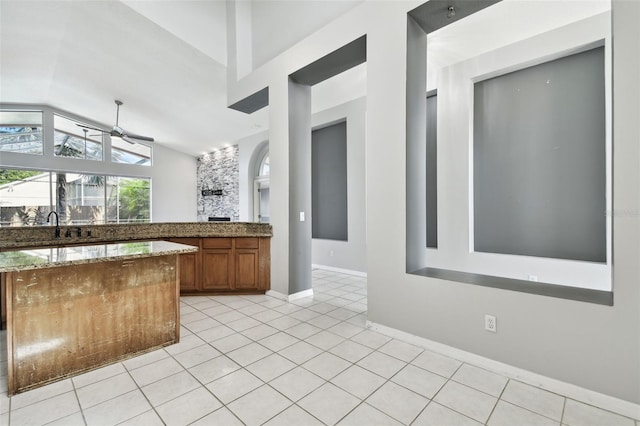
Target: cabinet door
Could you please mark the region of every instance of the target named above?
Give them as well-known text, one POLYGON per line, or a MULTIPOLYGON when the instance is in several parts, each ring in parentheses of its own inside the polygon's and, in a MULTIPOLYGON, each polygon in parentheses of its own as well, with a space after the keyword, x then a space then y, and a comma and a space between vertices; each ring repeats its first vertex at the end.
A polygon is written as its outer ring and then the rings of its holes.
POLYGON ((259 263, 258 278, 259 290, 266 291, 270 289, 270 277, 271 273, 270 266, 270 238, 259 238, 259 263))
POLYGON ((259 259, 259 254, 258 249, 236 249, 235 254, 235 288, 240 289, 250 289, 257 290, 259 286, 258 281, 259 259))
MULTIPOLYGON (((188 253, 179 255, 179 268, 180 288, 181 292, 194 292, 199 290, 200 252, 195 253, 188 253)), ((175 238, 169 240, 173 242, 199 247, 200 243, 198 238, 175 238)))
POLYGON ((233 288, 234 276, 234 270, 233 266, 234 260, 231 249, 204 249, 202 253, 202 290, 229 290, 233 288))
POLYGON ((198 290, 198 281, 197 279, 199 266, 198 257, 198 253, 187 253, 179 256, 180 270, 180 288, 181 292, 193 292, 198 290))

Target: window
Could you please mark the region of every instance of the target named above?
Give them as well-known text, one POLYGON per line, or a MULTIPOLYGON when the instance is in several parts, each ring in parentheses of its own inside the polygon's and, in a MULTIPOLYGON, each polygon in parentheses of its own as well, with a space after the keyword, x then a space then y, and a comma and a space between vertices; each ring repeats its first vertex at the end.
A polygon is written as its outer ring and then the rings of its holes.
POLYGON ((111 176, 107 178, 108 189, 107 198, 107 223, 145 223, 150 221, 150 179, 130 178, 111 176))
POLYGON ((0 112, 0 151, 43 155, 43 115, 42 111, 16 111, 4 110, 0 112))
POLYGON ((113 223, 134 223, 150 221, 150 179, 63 172, 39 171, 31 171, 11 169, 0 169, 0 226, 29 226, 46 224, 47 214, 52 210, 57 210, 61 224, 71 225, 113 223))
POLYGON ((147 166, 151 165, 152 148, 141 143, 137 143, 133 144, 112 136, 111 141, 112 150, 111 151, 111 161, 117 163, 131 164, 147 166))
POLYGON ((256 175, 254 179, 254 209, 254 221, 265 223, 269 223, 270 219, 270 170, 269 147, 268 143, 264 143, 264 145, 258 152, 258 158, 256 170, 256 175))
POLYGON ((265 156, 263 158, 260 164, 259 171, 259 175, 260 177, 269 176, 270 174, 270 167, 268 151, 265 156))
POLYGON ((26 226, 41 225, 46 222, 46 217, 51 209, 52 197, 52 185, 50 173, 48 172, 8 169, 0 169, 0 226, 26 226))
POLYGON ((103 158, 103 133, 83 127, 83 124, 59 115, 54 114, 54 156, 76 158, 101 161, 103 158))
POLYGON ((42 110, 21 109, 17 107, 13 109, 0 110, 0 151, 24 154, 37 154, 52 158, 61 157, 95 161, 108 161, 116 163, 146 166, 152 166, 152 147, 141 143, 130 143, 116 137, 110 137, 109 134, 92 128, 101 128, 69 117, 51 107, 41 106, 42 110), (111 156, 105 158, 104 151, 111 144, 111 156), (44 122, 53 122, 53 126, 43 127, 44 122))

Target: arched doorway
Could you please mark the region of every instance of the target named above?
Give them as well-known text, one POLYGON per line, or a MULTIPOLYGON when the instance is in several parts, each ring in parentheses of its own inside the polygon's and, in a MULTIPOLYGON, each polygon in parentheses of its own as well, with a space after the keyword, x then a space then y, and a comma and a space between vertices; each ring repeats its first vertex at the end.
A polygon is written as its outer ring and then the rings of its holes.
POLYGON ((268 144, 261 154, 258 161, 254 180, 254 221, 264 223, 269 223, 270 219, 270 193, 269 182, 270 170, 268 144))

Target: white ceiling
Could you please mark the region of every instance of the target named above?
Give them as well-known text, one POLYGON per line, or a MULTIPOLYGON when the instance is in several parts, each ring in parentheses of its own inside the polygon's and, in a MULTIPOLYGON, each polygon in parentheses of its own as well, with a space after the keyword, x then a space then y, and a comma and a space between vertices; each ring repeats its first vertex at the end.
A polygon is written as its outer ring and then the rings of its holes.
MULTIPOLYGON (((123 101, 119 125, 130 132, 154 137, 157 143, 194 155, 200 155, 212 149, 266 129, 268 116, 266 109, 250 115, 228 109, 226 99, 226 5, 224 0, 108 0, 104 1, 68 0, 23 1, 18 0, 0 0, 0 102, 5 103, 46 104, 88 118, 109 128, 115 124, 115 98, 123 101)), ((334 5, 334 12, 319 17, 311 15, 300 25, 305 28, 316 28, 322 25, 321 19, 332 19, 343 9, 334 5)), ((278 44, 294 44, 300 35, 298 30, 294 39, 283 40, 282 32, 278 32, 278 44)), ((267 1, 283 12, 287 10, 287 1, 267 1)), ((327 2, 328 9, 336 2, 327 2)))
MULTIPOLYGON (((131 132, 155 137, 157 143, 194 155, 199 155, 267 128, 267 108, 249 115, 226 108, 226 6, 224 0, 0 0, 0 102, 46 104, 87 118, 110 128, 115 122, 114 98, 125 102, 120 112, 120 126, 131 132)), ((444 50, 439 57, 431 52, 430 57, 442 64, 456 62, 479 52, 524 37, 513 34, 527 24, 547 26, 557 17, 562 19, 587 7, 595 10, 594 3, 608 4, 610 0, 548 0, 527 2, 538 7, 526 10, 511 3, 528 3, 521 0, 510 0, 487 9, 495 10, 495 25, 483 25, 481 31, 484 37, 477 37, 478 22, 468 18, 431 35, 430 47, 438 46, 444 50), (466 38, 455 35, 451 31, 467 20, 466 38), (510 19, 511 13, 518 13, 525 21, 510 19), (487 28, 496 28, 489 34, 487 28)), ((298 24, 287 40, 284 31, 274 32, 273 47, 275 54, 356 5, 360 0, 325 1, 305 0, 253 0, 256 4, 253 18, 256 29, 264 34, 265 23, 274 13, 281 17, 289 11, 298 24), (300 5, 307 3, 313 13, 303 14, 300 5), (321 3, 327 9, 326 13, 317 13, 321 3), (272 8, 271 13, 264 13, 267 7, 272 8)), ((321 110, 363 95, 366 91, 366 64, 313 87, 313 110, 321 110)), ((264 36, 260 37, 265 50, 264 36)))

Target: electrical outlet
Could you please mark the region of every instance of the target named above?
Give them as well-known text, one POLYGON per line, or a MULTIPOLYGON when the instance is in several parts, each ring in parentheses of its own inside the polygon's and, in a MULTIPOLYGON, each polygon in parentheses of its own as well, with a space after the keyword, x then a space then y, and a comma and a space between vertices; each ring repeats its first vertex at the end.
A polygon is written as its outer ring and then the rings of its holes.
POLYGON ((304 222, 305 220, 305 214, 304 212, 300 212, 299 214, 300 218, 300 222, 304 222))
POLYGON ((538 282, 538 276, 536 275, 528 275, 528 280, 534 282, 538 282))
POLYGON ((485 330, 493 332, 497 332, 497 320, 495 316, 489 315, 485 315, 485 330))

